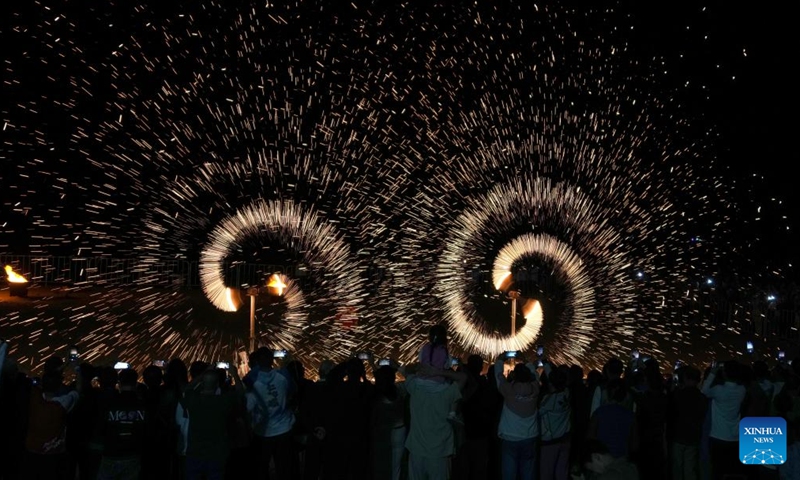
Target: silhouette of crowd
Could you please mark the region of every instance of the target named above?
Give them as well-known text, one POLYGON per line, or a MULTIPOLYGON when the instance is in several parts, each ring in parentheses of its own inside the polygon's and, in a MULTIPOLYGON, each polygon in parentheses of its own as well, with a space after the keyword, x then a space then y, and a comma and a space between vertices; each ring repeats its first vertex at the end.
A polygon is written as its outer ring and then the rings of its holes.
POLYGON ((179 359, 137 370, 94 365, 52 357, 46 361, 40 378, 24 376, 10 357, 4 362, 0 387, 0 480, 146 479, 409 480, 569 480, 800 479, 800 441, 797 428, 800 417, 800 362, 721 361, 702 369, 682 364, 666 366, 636 351, 627 359, 609 358, 602 371, 585 371, 578 365, 554 365, 540 348, 533 352, 507 352, 488 363, 476 354, 460 360, 449 355, 446 328, 434 326, 416 361, 409 366, 359 353, 341 363, 322 361, 316 382, 308 379, 301 359, 262 347, 250 354, 248 366, 196 361, 188 366, 179 359), (741 417, 783 416, 788 426, 788 455, 782 465, 742 465, 738 456, 738 424, 741 417))

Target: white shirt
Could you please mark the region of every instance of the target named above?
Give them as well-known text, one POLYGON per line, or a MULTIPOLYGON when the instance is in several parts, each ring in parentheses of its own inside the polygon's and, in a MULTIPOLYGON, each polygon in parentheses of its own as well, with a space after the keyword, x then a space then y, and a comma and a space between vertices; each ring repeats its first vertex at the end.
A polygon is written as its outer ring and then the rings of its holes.
POLYGON ((713 401, 711 407, 712 419, 710 437, 720 440, 729 442, 738 441, 740 414, 741 405, 746 393, 745 387, 733 382, 726 382, 721 385, 712 386, 716 375, 712 372, 704 382, 702 392, 713 401))

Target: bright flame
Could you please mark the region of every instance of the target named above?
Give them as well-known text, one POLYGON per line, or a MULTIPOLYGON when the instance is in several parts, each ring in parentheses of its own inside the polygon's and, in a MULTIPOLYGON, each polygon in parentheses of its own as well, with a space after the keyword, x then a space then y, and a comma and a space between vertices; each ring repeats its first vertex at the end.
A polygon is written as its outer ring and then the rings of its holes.
POLYGON ((225 297, 227 305, 226 311, 233 312, 237 311, 241 305, 241 298, 238 290, 228 287, 225 292, 225 297))
POLYGON ((22 276, 14 272, 12 266, 6 264, 5 269, 7 274, 7 278, 8 282, 13 283, 25 283, 29 282, 22 276))
POLYGON ((528 299, 524 304, 522 308, 523 316, 527 322, 531 320, 542 314, 542 309, 540 304, 538 300, 532 299, 528 299))
POLYGON ((495 279, 495 288, 500 291, 505 291, 509 289, 512 280, 511 275, 512 275, 511 271, 506 271, 502 273, 497 275, 495 279))
POLYGON ((279 274, 273 274, 270 278, 269 282, 267 287, 276 291, 278 296, 282 296, 284 291, 287 287, 286 283, 283 280, 279 274))

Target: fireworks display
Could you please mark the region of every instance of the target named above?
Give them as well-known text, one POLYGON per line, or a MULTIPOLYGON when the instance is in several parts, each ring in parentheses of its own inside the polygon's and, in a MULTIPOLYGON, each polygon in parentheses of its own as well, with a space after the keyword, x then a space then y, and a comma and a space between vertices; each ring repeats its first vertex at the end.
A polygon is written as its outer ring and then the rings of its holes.
MULTIPOLYGON (((258 299, 258 333, 261 343, 291 350, 313 362, 325 357, 340 359, 363 349, 408 361, 414 357, 430 324, 448 322, 460 353, 478 352, 490 356, 544 342, 554 360, 600 364, 596 351, 625 355, 633 347, 672 358, 678 356, 696 295, 690 286, 718 274, 720 258, 732 247, 727 237, 732 217, 725 184, 716 173, 708 138, 681 117, 680 98, 664 79, 664 59, 644 64, 629 52, 627 16, 611 8, 575 9, 519 3, 523 6, 332 5, 308 2, 290 5, 241 1, 188 5, 111 3, 88 7, 36 2, 11 13, 7 40, 22 47, 3 64, 6 89, 16 104, 3 110, 2 158, 16 162, 3 176, 15 211, 30 222, 23 230, 2 232, 22 241, 30 254, 133 259, 135 278, 121 286, 112 276, 96 275, 79 287, 80 301, 7 314, 3 325, 23 362, 35 364, 77 342, 85 358, 146 363, 152 358, 226 359, 245 344, 247 305, 232 298, 238 289, 265 284, 277 272, 287 285, 280 299, 258 299), (550 272, 554 286, 524 305, 516 338, 507 333, 509 302, 495 285, 520 282, 525 264, 550 272), (202 295, 181 283, 165 286, 165 264, 198 262, 202 295), (242 265, 269 265, 241 276, 242 265)), ((699 326, 697 341, 708 339, 712 328, 699 326)))

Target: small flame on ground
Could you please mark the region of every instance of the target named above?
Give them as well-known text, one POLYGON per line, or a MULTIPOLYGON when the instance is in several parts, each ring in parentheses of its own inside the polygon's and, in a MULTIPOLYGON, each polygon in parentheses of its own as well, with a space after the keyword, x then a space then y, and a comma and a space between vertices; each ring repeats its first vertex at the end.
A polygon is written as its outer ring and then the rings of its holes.
POLYGON ((13 271, 13 267, 10 265, 6 265, 5 268, 6 273, 8 282, 13 283, 27 283, 28 281, 27 279, 13 271))

